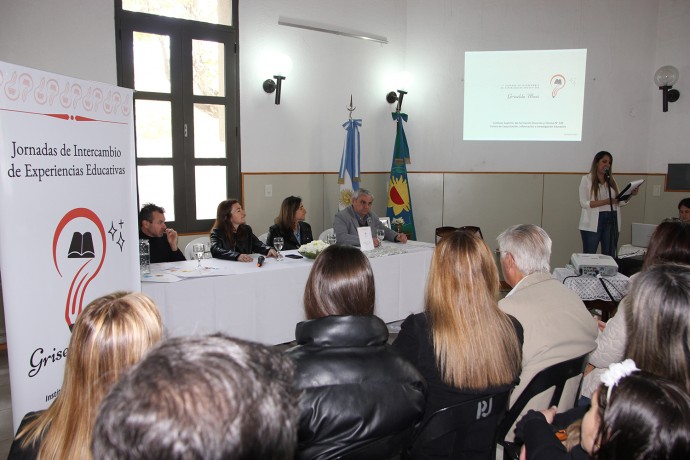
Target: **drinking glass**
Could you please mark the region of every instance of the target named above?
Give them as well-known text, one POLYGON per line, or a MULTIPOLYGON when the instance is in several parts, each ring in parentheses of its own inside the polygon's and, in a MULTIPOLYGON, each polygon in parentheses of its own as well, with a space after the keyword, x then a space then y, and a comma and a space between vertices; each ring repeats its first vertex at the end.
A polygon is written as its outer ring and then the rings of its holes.
POLYGON ((328 245, 333 245, 337 243, 337 239, 335 233, 328 233, 326 237, 326 241, 328 245))
POLYGON ((382 229, 377 229, 376 231, 376 235, 379 242, 380 243, 382 243, 384 241, 385 235, 385 231, 382 229))
POLYGON ((201 261, 204 256, 205 248, 204 244, 201 244, 197 243, 192 246, 192 249, 195 257, 198 263, 196 269, 199 270, 202 268, 201 261))
POLYGON ((284 244, 284 240, 283 237, 275 237, 273 241, 274 245, 274 247, 278 253, 278 257, 277 260, 282 260, 283 257, 280 252, 282 249, 284 244))

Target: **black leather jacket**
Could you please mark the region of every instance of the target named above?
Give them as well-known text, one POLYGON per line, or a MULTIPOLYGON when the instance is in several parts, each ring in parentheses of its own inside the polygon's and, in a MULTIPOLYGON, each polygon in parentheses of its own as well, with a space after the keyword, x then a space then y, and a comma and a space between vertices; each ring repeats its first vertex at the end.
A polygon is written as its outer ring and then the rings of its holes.
POLYGON ((295 386, 303 390, 299 405, 300 413, 296 459, 331 459, 369 442, 402 432, 416 424, 423 414, 425 403, 426 383, 416 368, 387 345, 388 331, 384 322, 376 316, 330 316, 298 323, 296 329, 297 346, 286 352, 294 359, 296 366, 295 386))
POLYGON ((211 231, 210 237, 211 249, 211 253, 213 257, 223 259, 236 261, 241 254, 247 254, 258 253, 266 256, 270 248, 264 244, 254 235, 250 226, 245 225, 244 238, 236 239, 234 246, 231 246, 227 238, 219 229, 215 228, 211 231))

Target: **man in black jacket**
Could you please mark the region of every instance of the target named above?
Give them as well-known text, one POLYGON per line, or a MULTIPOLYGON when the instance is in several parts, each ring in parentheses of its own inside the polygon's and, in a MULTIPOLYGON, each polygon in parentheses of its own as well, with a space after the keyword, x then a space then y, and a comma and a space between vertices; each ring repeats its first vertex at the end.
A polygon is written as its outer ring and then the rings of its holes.
POLYGON ((178 236, 175 230, 166 227, 165 220, 164 209, 149 202, 143 206, 139 213, 139 220, 140 226, 139 239, 148 239, 150 243, 150 263, 181 261, 187 260, 178 247, 178 236))

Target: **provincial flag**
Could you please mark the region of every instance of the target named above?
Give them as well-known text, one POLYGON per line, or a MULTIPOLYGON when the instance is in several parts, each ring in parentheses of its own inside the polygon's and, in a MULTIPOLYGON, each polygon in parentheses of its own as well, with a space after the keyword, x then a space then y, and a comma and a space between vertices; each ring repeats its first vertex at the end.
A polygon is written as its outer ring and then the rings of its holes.
POLYGON ((391 225, 393 229, 399 228, 412 239, 416 240, 416 234, 413 216, 411 199, 407 175, 406 164, 410 163, 409 149, 403 126, 403 121, 407 122, 408 116, 404 113, 396 112, 391 115, 396 122, 397 128, 390 178, 388 186, 388 200, 387 215, 391 221, 391 225))

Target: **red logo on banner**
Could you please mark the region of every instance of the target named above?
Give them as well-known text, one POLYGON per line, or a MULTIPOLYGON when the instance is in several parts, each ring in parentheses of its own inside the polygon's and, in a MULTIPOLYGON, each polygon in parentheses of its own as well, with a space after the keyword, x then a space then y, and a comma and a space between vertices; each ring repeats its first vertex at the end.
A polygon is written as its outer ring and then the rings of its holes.
POLYGON ((67 325, 71 328, 82 309, 84 294, 89 284, 98 274, 104 262, 106 253, 106 245, 105 230, 99 217, 92 211, 86 208, 76 208, 65 214, 56 227, 53 239, 52 252, 54 264, 59 275, 63 277, 58 263, 57 250, 57 245, 60 235, 67 224, 76 218, 86 218, 95 224, 101 236, 102 253, 97 268, 92 272, 88 269, 89 265, 97 255, 94 250, 92 237, 90 232, 74 232, 68 252, 67 258, 78 258, 87 259, 76 272, 70 284, 65 306, 65 318, 67 325))

